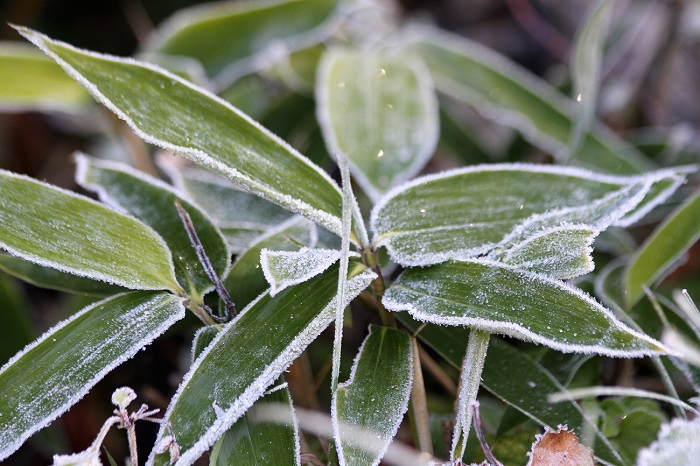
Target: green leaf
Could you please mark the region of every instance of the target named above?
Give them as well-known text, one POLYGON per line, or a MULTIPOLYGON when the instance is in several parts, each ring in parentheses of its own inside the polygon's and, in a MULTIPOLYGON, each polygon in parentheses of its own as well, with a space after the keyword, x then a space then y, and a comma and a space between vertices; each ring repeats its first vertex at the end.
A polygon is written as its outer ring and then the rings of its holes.
POLYGON ((25 301, 20 288, 14 280, 3 274, 0 274, 0 307, 2 316, 3 336, 0 342, 0 363, 4 364, 7 361, 33 339, 34 333, 25 301))
POLYGON ((386 327, 370 326, 369 334, 363 343, 353 366, 350 378, 347 382, 339 384, 333 403, 334 432, 341 465, 374 465, 379 463, 396 433, 407 409, 411 390, 413 375, 413 357, 410 337, 404 332, 386 327))
POLYGON ((32 434, 47 425, 79 400, 101 379, 110 371, 131 357, 184 316, 182 300, 167 292, 139 291, 117 295, 87 307, 69 319, 55 326, 9 361, 0 371, 0 460, 4 459, 13 452, 32 434))
POLYGON ((300 449, 298 426, 294 412, 290 395, 288 389, 284 388, 274 391, 264 396, 255 403, 242 418, 235 422, 216 443, 212 449, 209 466, 243 465, 258 466, 281 465, 299 465, 300 449), (265 410, 274 410, 278 417, 286 418, 285 424, 267 422, 261 419, 260 412, 265 410))
POLYGON ((634 464, 639 450, 650 445, 655 439, 661 425, 667 420, 657 403, 649 400, 634 398, 623 398, 618 400, 612 399, 606 399, 601 402, 601 407, 605 414, 605 421, 604 432, 616 449, 628 464, 634 464))
MULTIPOLYGON (((500 123, 515 127, 532 143, 555 155, 567 150, 575 113, 575 104, 545 82, 532 75, 508 59, 477 43, 455 35, 426 28, 414 32, 405 38, 406 54, 417 53, 426 63, 431 71, 437 88, 444 93, 469 104, 500 123)), ((590 132, 583 135, 576 163, 611 173, 638 173, 652 167, 650 162, 611 132, 595 124, 590 132)))
MULTIPOLYGON (((228 323, 192 366, 172 401, 165 417, 170 424, 183 452, 177 464, 190 464, 208 448, 263 395, 265 390, 292 362, 333 320, 337 287, 338 268, 334 266, 323 274, 301 284, 283 291, 273 298, 265 293, 250 305, 234 320, 228 323)), ((356 264, 348 285, 347 299, 352 300, 377 276, 356 264)), ((167 455, 154 456, 153 452, 150 459, 159 465, 168 463, 167 455)), ((166 434, 162 428, 160 435, 166 434)))
POLYGON ((261 250, 260 263, 266 279, 271 286, 270 293, 272 297, 285 288, 301 283, 321 273, 340 259, 341 251, 303 247, 297 251, 271 251, 266 248, 261 250))
POLYGON ((48 59, 31 46, 14 42, 0 42, 0 108, 3 112, 14 111, 50 111, 83 112, 90 103, 89 95, 54 62, 48 59))
POLYGON ((12 254, 47 267, 51 267, 69 273, 135 289, 169 289, 177 293, 183 292, 175 279, 171 255, 164 242, 153 230, 135 219, 121 214, 87 198, 23 176, 0 170, 0 245, 12 254))
MULTIPOLYGON (((539 424, 554 429, 558 425, 564 423, 577 432, 592 432, 595 436, 595 453, 597 457, 615 465, 624 465, 622 459, 596 425, 591 422, 584 411, 576 402, 569 400, 553 405, 546 400, 548 395, 561 392, 565 389, 548 370, 525 353, 499 338, 491 337, 482 377, 482 385, 492 394, 539 424)), ((430 324, 426 325, 414 320, 408 314, 402 313, 398 315, 403 324, 414 332, 420 330, 417 335, 456 369, 460 369, 466 349, 469 333, 468 329, 461 327, 447 327, 430 324)))
POLYGON ((291 211, 306 216, 335 232, 340 232, 341 192, 328 175, 284 142, 223 100, 166 71, 146 63, 98 54, 78 49, 25 28, 17 28, 21 33, 64 67, 66 71, 88 89, 94 97, 118 115, 144 140, 195 162, 227 178, 243 188, 291 211))
POLYGON ((628 306, 634 304, 643 294, 642 285, 651 285, 673 266, 679 259, 700 237, 700 227, 698 223, 700 216, 700 190, 695 195, 686 201, 667 217, 665 221, 655 229, 652 234, 637 251, 628 268, 624 277, 625 301, 628 306))
POLYGON ((375 246, 386 246, 394 260, 403 265, 427 265, 453 258, 468 258, 486 253, 496 247, 507 248, 544 228, 558 227, 565 222, 591 227, 599 231, 613 224, 628 225, 638 219, 663 200, 682 182, 684 176, 672 170, 663 170, 633 177, 620 177, 598 174, 581 169, 521 164, 493 164, 463 168, 418 178, 391 191, 373 208, 371 220, 375 246), (644 198, 646 205, 637 207, 644 198))
POLYGON ((134 216, 155 230, 165 241, 173 256, 176 278, 196 302, 201 302, 202 296, 214 287, 198 257, 176 208, 175 201, 179 200, 191 218, 198 236, 211 263, 218 277, 224 277, 228 270, 230 255, 226 242, 221 233, 207 216, 195 205, 184 199, 170 186, 127 165, 90 158, 82 154, 76 154, 76 180, 82 186, 97 193, 101 201, 113 208, 134 216))
POLYGON ((433 153, 439 135, 437 104, 429 74, 421 63, 409 57, 393 55, 386 52, 345 49, 335 49, 325 54, 319 67, 316 91, 318 120, 331 153, 348 156, 355 180, 374 201, 391 188, 413 177, 423 168, 433 153))
POLYGON ((540 273, 553 278, 564 279, 572 278, 592 271, 594 267, 591 255, 592 249, 591 245, 598 231, 588 227, 568 226, 563 226, 543 231, 515 245, 499 254, 501 262, 515 266, 521 269, 536 273, 540 273))
POLYGON ((39 287, 74 293, 99 296, 106 296, 126 291, 123 287, 67 273, 48 267, 42 266, 21 258, 2 254, 0 254, 0 269, 11 275, 31 284, 39 287))
POLYGON ((591 6, 589 14, 577 36, 571 65, 574 84, 574 94, 579 105, 573 131, 569 144, 569 157, 573 157, 577 150, 584 134, 589 131, 595 115, 600 77, 603 59, 603 52, 608 26, 612 12, 613 2, 609 0, 599 0, 591 6))
POLYGON ((176 169, 173 164, 162 163, 160 167, 165 170, 179 189, 184 192, 198 205, 207 212, 225 236, 233 254, 243 253, 255 239, 270 229, 289 219, 292 214, 276 205, 269 202, 253 194, 241 190, 233 185, 230 181, 203 170, 191 168, 183 169, 176 169))
POLYGON ((693 465, 700 456, 700 442, 697 441, 700 436, 700 419, 689 421, 678 418, 671 421, 671 423, 662 425, 659 434, 658 439, 647 448, 640 451, 637 460, 637 466, 693 465))
POLYGON ((595 353, 619 357, 635 357, 665 353, 665 349, 660 343, 625 326, 614 317, 611 312, 576 288, 559 281, 484 259, 452 261, 429 267, 407 269, 386 292, 383 301, 387 308, 394 311, 406 310, 418 320, 445 325, 464 325, 542 344, 563 352, 595 353))
POLYGON ((214 339, 222 329, 222 325, 218 324, 214 324, 200 328, 194 335, 192 346, 192 362, 194 362, 214 339))
POLYGON ((316 226, 307 220, 300 217, 293 217, 275 229, 271 230, 237 258, 224 282, 224 285, 238 308, 243 308, 268 289, 269 285, 260 266, 260 259, 261 251, 266 248, 277 250, 293 251, 305 246, 314 246, 317 239, 316 226))
POLYGON ((327 22, 335 11, 338 0, 286 0, 265 2, 259 1, 229 2, 198 6, 182 10, 161 25, 146 46, 146 52, 179 56, 188 56, 198 60, 221 87, 233 82, 240 75, 253 69, 257 69, 267 64, 275 53, 288 52, 318 42, 325 35, 324 30, 328 28, 327 22))

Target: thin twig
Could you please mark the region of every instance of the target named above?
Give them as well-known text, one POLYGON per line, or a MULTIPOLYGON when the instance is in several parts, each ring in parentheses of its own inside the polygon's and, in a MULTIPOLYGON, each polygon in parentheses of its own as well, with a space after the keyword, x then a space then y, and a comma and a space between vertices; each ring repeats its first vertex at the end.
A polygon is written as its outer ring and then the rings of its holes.
MULTIPOLYGON (((203 267, 205 272, 214 285, 225 306, 227 312, 231 317, 235 317, 237 313, 233 302, 228 292, 220 279, 217 275, 211 263, 197 234, 190 216, 183 207, 177 198, 175 202, 180 217, 190 240, 203 267)), ((210 311, 208 307, 204 308, 210 311)))
POLYGON ((471 407, 473 411, 473 418, 475 430, 476 435, 479 441, 483 451, 487 459, 492 466, 503 466, 494 456, 485 438, 483 431, 479 408, 479 402, 475 400, 471 402, 471 407))

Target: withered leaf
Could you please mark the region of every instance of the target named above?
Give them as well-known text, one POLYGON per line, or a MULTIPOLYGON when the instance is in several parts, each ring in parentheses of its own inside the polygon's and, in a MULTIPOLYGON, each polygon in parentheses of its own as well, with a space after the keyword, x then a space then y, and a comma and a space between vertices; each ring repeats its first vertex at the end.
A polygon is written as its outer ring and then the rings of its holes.
POLYGON ((593 454, 592 450, 580 444, 577 436, 564 425, 559 425, 557 432, 547 429, 544 434, 538 435, 536 440, 533 444, 531 452, 529 453, 530 459, 526 466, 594 466, 593 454))

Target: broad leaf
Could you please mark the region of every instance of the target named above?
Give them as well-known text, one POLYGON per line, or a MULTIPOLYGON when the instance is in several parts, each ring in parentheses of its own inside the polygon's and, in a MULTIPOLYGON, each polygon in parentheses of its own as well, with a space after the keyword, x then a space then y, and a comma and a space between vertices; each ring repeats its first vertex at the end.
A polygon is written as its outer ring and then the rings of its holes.
POLYGON ((3 112, 12 111, 28 111, 32 110, 47 111, 83 112, 90 103, 89 95, 54 62, 48 59, 32 47, 14 42, 0 42, 0 108, 3 112))
POLYGON ((386 327, 370 326, 369 334, 363 343, 353 366, 350 378, 347 382, 339 384, 333 403, 334 433, 341 465, 377 465, 383 456, 396 433, 407 409, 413 378, 412 346, 410 338, 406 333, 386 327))
POLYGON ((565 279, 572 278, 592 271, 594 267, 591 255, 592 249, 591 245, 597 232, 589 227, 563 226, 538 233, 500 253, 498 259, 503 262, 531 272, 540 273, 554 278, 565 279))
POLYGON ((284 53, 316 42, 322 37, 324 23, 329 20, 336 7, 337 0, 285 0, 269 2, 247 0, 243 2, 232 1, 200 6, 182 10, 162 24, 146 46, 147 52, 179 56, 185 56, 197 59, 220 86, 228 84, 243 73, 269 63, 270 57, 280 53, 280 47, 284 53))
POLYGON ((629 266, 624 277, 625 301, 628 306, 633 304, 642 296, 642 285, 650 285, 661 277, 700 237, 700 227, 698 223, 700 216, 700 190, 666 218, 663 224, 659 225, 654 232, 637 251, 629 266))
POLYGON ((375 233, 374 244, 386 246, 395 261, 403 265, 427 265, 453 258, 469 258, 486 253, 497 245, 504 249, 545 228, 557 227, 564 223, 584 224, 600 231, 611 224, 628 225, 662 201, 682 182, 684 176, 671 170, 664 170, 633 177, 618 177, 598 174, 580 169, 520 164, 495 164, 470 167, 422 177, 394 189, 381 200, 372 211, 372 228, 375 233))
POLYGON ((166 242, 173 256, 176 276, 189 295, 197 302, 201 302, 202 296, 213 288, 211 280, 206 273, 179 215, 175 202, 179 201, 192 220, 194 227, 217 276, 223 277, 228 270, 230 255, 225 239, 209 218, 197 206, 186 200, 170 186, 127 165, 93 159, 79 153, 77 157, 76 180, 82 186, 97 193, 101 201, 114 208, 134 216, 155 230, 166 242))
MULTIPOLYGON (((414 32, 406 38, 406 53, 417 53, 426 63, 430 69, 437 88, 448 95, 471 105, 500 123, 512 126, 519 130, 534 144, 553 154, 558 154, 567 149, 573 126, 576 105, 545 82, 527 72, 508 59, 481 45, 464 38, 430 29, 425 29, 414 32)), ((650 163, 640 154, 609 131, 594 125, 590 132, 583 134, 576 163, 611 173, 637 173, 650 168, 650 163)))
POLYGON ((669 423, 662 425, 657 440, 647 448, 641 450, 637 459, 637 466, 664 466, 673 464, 682 465, 688 465, 695 464, 700 456, 700 444, 697 440, 700 436, 700 419, 689 421, 678 418, 669 423))
POLYGON ((85 395, 90 388, 114 368, 130 358, 164 332, 175 322, 185 316, 182 300, 166 292, 140 291, 121 294, 101 301, 84 309, 69 319, 55 326, 9 361, 0 371, 0 460, 4 459, 20 446, 31 434, 47 425, 85 395))
POLYGON ((303 247, 297 251, 272 251, 266 248, 261 250, 260 263, 266 279, 271 286, 270 293, 272 297, 283 289, 303 282, 321 273, 340 259, 341 252, 337 250, 320 249, 303 247))
POLYGON ((260 259, 261 251, 265 248, 277 250, 294 251, 305 246, 313 247, 317 240, 316 226, 307 220, 300 217, 295 217, 271 230, 237 258, 224 282, 225 287, 238 308, 243 308, 268 289, 269 285, 260 266, 260 259))
POLYGON ((562 282, 488 260, 451 261, 429 267, 407 269, 386 292, 383 301, 387 308, 394 311, 406 310, 418 320, 445 325, 464 325, 539 343, 563 352, 595 353, 620 357, 635 357, 663 353, 667 351, 660 343, 625 326, 600 304, 579 290, 562 282))
POLYGON ((297 423, 288 389, 282 388, 265 395, 254 404, 242 418, 235 422, 215 444, 210 455, 210 466, 244 465, 257 466, 282 465, 300 465, 300 447, 297 423), (274 409, 280 417, 286 420, 284 424, 268 422, 260 419, 259 411, 266 409, 274 409))
POLYGON ((287 144, 223 100, 166 71, 146 63, 84 51, 25 28, 17 28, 20 32, 58 62, 73 77, 89 90, 94 97, 117 114, 143 139, 195 162, 214 172, 224 176, 238 185, 291 211, 308 217, 335 232, 340 232, 341 197, 339 189, 326 173, 302 156, 287 144))
MULTIPOLYGON (((482 385, 495 396, 543 426, 554 429, 560 424, 566 424, 577 432, 592 432, 595 436, 595 455, 611 464, 620 465, 625 463, 596 425, 591 422, 582 408, 574 401, 566 401, 552 405, 547 400, 548 395, 561 392, 565 389, 547 369, 522 351, 499 338, 491 337, 486 359, 482 374, 482 385)), ((460 369, 467 345, 469 331, 463 327, 447 327, 430 324, 424 325, 402 312, 398 317, 410 329, 418 332, 417 336, 431 347, 456 369, 460 369)))
MULTIPOLYGON (((177 464, 191 464, 208 448, 262 396, 265 390, 293 361, 333 320, 337 287, 338 267, 332 267, 327 272, 299 285, 285 290, 273 298, 266 294, 262 295, 225 327, 194 363, 177 392, 165 416, 172 428, 183 453, 177 464)), ((348 283, 347 300, 354 299, 376 276, 357 264, 348 283)), ((159 465, 168 463, 167 455, 152 455, 149 461, 159 465)))
POLYGON ((188 195, 208 213, 225 236, 233 253, 238 254, 243 252, 262 234, 290 218, 292 214, 276 205, 269 202, 251 193, 243 191, 225 179, 200 169, 190 169, 179 170, 165 163, 160 163, 161 167, 165 169, 177 187, 188 195))
POLYGON ((42 288, 53 289, 73 293, 100 296, 106 296, 126 291, 123 287, 75 275, 57 270, 49 267, 45 267, 21 258, 2 254, 0 254, 0 269, 11 275, 31 284, 42 288))
POLYGON ((178 293, 183 290, 175 279, 171 255, 164 242, 153 230, 135 219, 119 213, 87 198, 35 180, 0 170, 0 245, 12 254, 41 265, 77 275, 107 282, 133 289, 169 289, 178 293))
POLYGON ((337 49, 327 52, 321 62, 316 90, 318 120, 331 153, 345 155, 349 159, 355 180, 374 201, 391 188, 411 178, 421 170, 432 155, 438 136, 438 121, 437 104, 429 74, 421 63, 409 57, 374 51, 337 49))

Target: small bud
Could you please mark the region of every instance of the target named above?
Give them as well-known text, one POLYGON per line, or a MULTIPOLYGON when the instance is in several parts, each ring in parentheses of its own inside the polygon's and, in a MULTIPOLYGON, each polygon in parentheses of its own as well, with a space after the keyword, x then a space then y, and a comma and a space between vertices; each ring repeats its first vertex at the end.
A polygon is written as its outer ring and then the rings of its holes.
POLYGON ((117 406, 120 410, 124 410, 131 402, 135 400, 137 396, 133 389, 129 387, 122 387, 115 390, 112 396, 112 403, 117 406))

